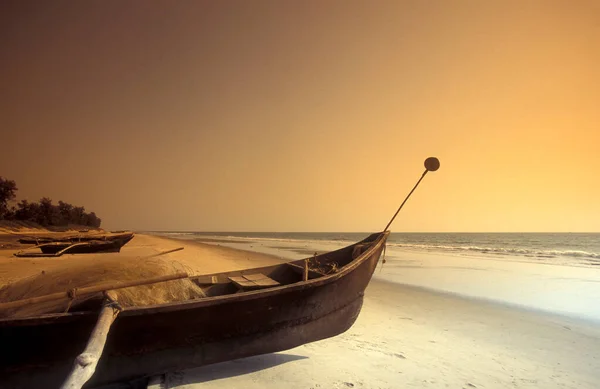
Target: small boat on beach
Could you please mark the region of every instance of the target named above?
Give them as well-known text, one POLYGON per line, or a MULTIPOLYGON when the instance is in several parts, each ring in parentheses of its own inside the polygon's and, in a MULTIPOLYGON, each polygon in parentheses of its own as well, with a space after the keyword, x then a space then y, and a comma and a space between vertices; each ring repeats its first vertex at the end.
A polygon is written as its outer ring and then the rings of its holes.
POLYGON ((79 254, 102 253, 112 253, 117 252, 134 237, 133 233, 112 236, 108 239, 101 240, 97 239, 85 239, 81 241, 68 240, 64 240, 45 242, 18 252, 13 255, 17 257, 57 257, 66 254, 79 254), (40 248, 41 253, 28 251, 28 250, 40 248))
POLYGON ((124 240, 127 242, 133 238, 134 234, 133 232, 125 231, 120 231, 117 233, 85 233, 74 235, 55 233, 24 237, 19 239, 18 242, 22 244, 28 244, 39 245, 49 243, 78 243, 92 241, 103 241, 124 240))
POLYGON ((57 257, 66 254, 80 254, 103 253, 112 253, 119 252, 122 247, 134 237, 132 236, 127 238, 103 241, 99 240, 93 240, 82 242, 72 243, 74 242, 53 242, 41 244, 28 249, 40 248, 41 252, 32 252, 21 250, 13 255, 17 257, 57 257))
MULTIPOLYGON (((186 277, 202 290, 203 298, 147 306, 119 307, 117 302, 107 291, 134 285, 128 284, 82 288, 53 295, 0 303, 0 313, 27 304, 61 298, 70 298, 69 312, 56 312, 30 317, 7 317, 0 320, 0 375, 3 385, 12 389, 51 388, 68 387, 92 387, 131 380, 240 358, 286 350, 343 333, 353 325, 361 310, 365 291, 384 251, 389 232, 389 227, 404 204, 428 171, 436 171, 440 165, 436 158, 426 160, 426 170, 382 232, 373 233, 361 241, 334 251, 278 265, 189 277, 185 273, 177 278, 186 277), (96 293, 95 297, 78 306, 76 298, 84 293, 96 293)), ((140 280, 135 285, 165 281, 164 277, 159 280, 140 280)))
POLYGON ((89 253, 114 252, 119 252, 122 246, 128 242, 128 240, 121 240, 101 241, 93 240, 88 242, 78 243, 67 243, 57 242, 45 244, 39 247, 44 254, 55 254, 66 249, 71 249, 62 253, 74 254, 89 253))

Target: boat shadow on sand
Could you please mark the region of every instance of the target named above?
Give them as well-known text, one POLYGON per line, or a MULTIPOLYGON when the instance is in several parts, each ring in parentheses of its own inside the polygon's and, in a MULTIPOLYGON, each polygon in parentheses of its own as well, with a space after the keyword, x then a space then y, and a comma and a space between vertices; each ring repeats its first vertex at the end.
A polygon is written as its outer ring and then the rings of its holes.
POLYGON ((250 357, 239 360, 235 360, 188 370, 167 375, 168 382, 171 384, 180 385, 201 383, 239 376, 257 372, 287 363, 308 358, 305 356, 282 353, 274 353, 258 356, 250 357))
POLYGON ((237 360, 229 361, 187 370, 169 373, 151 378, 140 379, 132 382, 126 382, 105 386, 97 387, 94 389, 145 389, 151 387, 154 382, 159 387, 174 388, 181 385, 188 385, 205 383, 244 375, 258 372, 291 362, 309 358, 305 356, 283 353, 271 353, 273 354, 260 355, 237 360))

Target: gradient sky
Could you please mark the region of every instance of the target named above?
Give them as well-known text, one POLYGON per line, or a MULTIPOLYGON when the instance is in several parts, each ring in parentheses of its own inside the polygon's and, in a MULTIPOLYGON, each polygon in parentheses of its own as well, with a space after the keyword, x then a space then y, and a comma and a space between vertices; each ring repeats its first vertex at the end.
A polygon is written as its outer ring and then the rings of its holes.
POLYGON ((85 206, 102 217, 104 228, 150 230, 289 231, 380 231, 421 174, 425 157, 435 155, 442 161, 440 171, 428 175, 391 228, 395 231, 600 231, 600 1, 448 1, 239 1, 3 1, 0 10, 0 129, 0 175, 18 181, 18 199, 36 200, 43 196, 85 206))

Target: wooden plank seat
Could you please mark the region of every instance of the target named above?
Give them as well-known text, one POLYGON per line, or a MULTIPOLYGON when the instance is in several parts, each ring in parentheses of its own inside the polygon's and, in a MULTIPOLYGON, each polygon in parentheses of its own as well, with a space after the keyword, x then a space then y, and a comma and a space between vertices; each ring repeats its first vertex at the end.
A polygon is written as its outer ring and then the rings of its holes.
POLYGON ((271 287, 279 286, 280 283, 261 273, 254 274, 250 274, 238 276, 232 276, 228 279, 241 289, 246 290, 261 289, 271 287))
POLYGON ((231 282, 227 276, 218 274, 220 275, 204 275, 198 276, 191 278, 190 279, 200 286, 209 285, 228 284, 231 282))

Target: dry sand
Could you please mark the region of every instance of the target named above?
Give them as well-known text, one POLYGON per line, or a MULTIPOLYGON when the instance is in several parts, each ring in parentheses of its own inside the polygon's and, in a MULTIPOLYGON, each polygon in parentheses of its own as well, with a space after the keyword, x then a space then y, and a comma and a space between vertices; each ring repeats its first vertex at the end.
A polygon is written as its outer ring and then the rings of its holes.
MULTIPOLYGON (((395 283, 374 280, 367 289, 363 310, 356 323, 348 332, 337 337, 305 345, 288 351, 208 366, 168 375, 169 388, 189 389, 212 388, 451 388, 600 388, 600 328, 585 322, 427 290, 395 283)), ((265 265, 282 261, 274 256, 138 234, 120 253, 123 258, 143 256, 185 245, 185 250, 168 255, 199 274, 265 265)), ((0 257, 0 283, 26 276, 54 266, 60 261, 93 260, 94 256, 70 256, 46 259, 19 259, 6 257, 6 251, 0 257)))
MULTIPOLYGON (((148 235, 136 234, 132 241, 123 247, 120 253, 106 254, 64 255, 60 257, 18 258, 13 256, 17 249, 0 249, 0 287, 5 284, 46 271, 67 266, 71 263, 76 264, 86 261, 91 263, 98 262, 103 258, 116 256, 124 260, 128 260, 151 255, 185 246, 184 250, 164 255, 165 259, 176 261, 187 269, 191 275, 204 274, 268 265, 282 262, 283 260, 273 255, 255 253, 188 241, 181 241, 148 235)), ((7 237, 0 236, 0 241, 8 241, 7 237)))
MULTIPOLYGON (((0 254, 0 303, 62 292, 75 288, 152 278, 184 271, 189 275, 195 275, 267 265, 283 261, 271 255, 260 254, 190 242, 186 242, 184 250, 162 255, 158 257, 147 257, 183 246, 177 241, 142 235, 138 235, 118 253, 66 255, 58 257, 20 258, 12 256, 13 250, 3 250, 0 254)), ((204 297, 203 291, 189 280, 184 279, 116 290, 116 296, 123 307, 150 305, 204 297)), ((62 312, 70 305, 67 300, 58 300, 42 304, 30 305, 0 312, 0 318, 11 317, 24 317, 40 314, 62 312)), ((79 298, 75 305, 86 302, 86 298, 79 298)))

